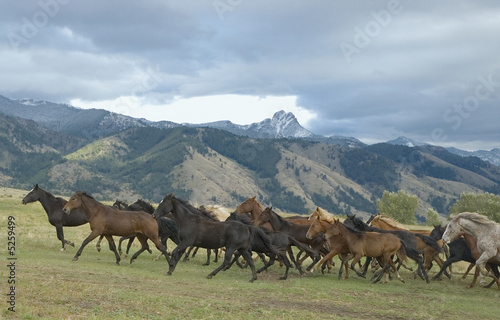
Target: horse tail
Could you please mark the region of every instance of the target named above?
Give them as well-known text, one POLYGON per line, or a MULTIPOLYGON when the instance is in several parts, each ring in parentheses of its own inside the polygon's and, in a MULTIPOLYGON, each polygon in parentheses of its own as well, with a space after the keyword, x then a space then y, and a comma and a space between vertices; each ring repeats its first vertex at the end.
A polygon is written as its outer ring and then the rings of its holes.
POLYGON ((408 247, 404 241, 401 241, 402 245, 403 248, 404 246, 408 257, 416 262, 418 267, 417 272, 418 275, 428 283, 429 283, 429 279, 427 273, 423 264, 423 260, 420 251, 410 247, 408 247))
POLYGON ((270 237, 261 229, 253 226, 248 226, 250 230, 253 244, 252 247, 259 248, 260 248, 263 253, 273 253, 279 256, 280 256, 280 254, 275 248, 272 244, 271 241, 270 237))
POLYGON ((300 242, 293 237, 292 236, 288 236, 289 242, 293 244, 295 246, 300 250, 305 252, 307 252, 305 253, 311 257, 316 257, 317 255, 317 253, 316 252, 312 250, 310 246, 301 242, 300 242))
POLYGON ((436 252, 440 253, 444 251, 443 250, 434 239, 433 239, 428 236, 422 234, 416 233, 415 235, 419 238, 423 240, 425 244, 433 248, 436 252))

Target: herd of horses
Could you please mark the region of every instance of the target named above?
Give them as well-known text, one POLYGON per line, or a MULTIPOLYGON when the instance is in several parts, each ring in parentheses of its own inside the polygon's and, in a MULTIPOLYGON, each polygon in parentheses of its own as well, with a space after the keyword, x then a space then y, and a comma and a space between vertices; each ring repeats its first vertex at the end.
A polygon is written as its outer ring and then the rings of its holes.
POLYGON ((366 222, 352 214, 342 221, 337 217, 318 207, 308 218, 300 216, 283 218, 270 207, 265 208, 253 197, 246 199, 231 214, 206 207, 197 208, 172 194, 167 194, 156 209, 149 203, 141 199, 131 205, 118 201, 111 207, 101 203, 85 192, 79 190, 68 200, 55 196, 36 185, 22 200, 23 204, 39 201, 48 215, 49 222, 55 227, 63 250, 74 243, 64 238, 63 227, 79 226, 89 222, 91 232, 83 242, 72 260, 77 260, 88 243, 98 237, 97 248, 100 252, 100 240, 106 239, 118 265, 123 255, 121 248, 122 242, 128 239, 126 254, 135 238, 139 240, 141 247, 130 259, 130 264, 144 251, 151 251, 148 240, 152 242, 160 252, 158 259, 163 255, 169 264, 167 275, 171 275, 184 254, 187 259, 192 248, 207 248, 207 264, 210 264, 210 253, 214 250, 216 261, 221 248, 225 251, 223 262, 206 277, 211 278, 221 271, 226 270, 235 263, 243 267, 243 263, 250 268, 252 275, 250 283, 257 279, 257 274, 265 270, 277 260, 285 267, 285 273, 280 279, 287 279, 290 268, 296 268, 301 275, 306 271, 313 272, 319 268, 331 270, 335 255, 341 260, 338 277, 348 279, 350 269, 361 277, 366 277, 370 264, 373 271, 371 282, 387 281, 394 275, 404 283, 398 271, 402 266, 411 270, 406 264, 409 258, 418 265, 414 275, 429 283, 428 272, 435 262, 441 269, 432 279, 439 280, 443 273, 451 279, 451 264, 458 261, 466 261, 471 263, 464 278, 475 264, 476 270, 471 287, 475 285, 479 273, 493 278, 488 287, 495 283, 500 287, 498 267, 500 263, 500 225, 476 213, 461 213, 453 216, 446 226, 438 225, 432 231, 420 230, 409 230, 385 215, 374 215, 366 222), (256 270, 253 253, 257 253, 265 265, 256 270), (168 238, 177 246, 169 253, 166 248, 168 238), (308 257, 313 262, 304 269, 303 263, 308 257), (443 261, 440 254, 445 249, 447 259, 443 261), (113 236, 121 237, 117 248, 113 236), (363 265, 360 260, 365 257, 363 265))

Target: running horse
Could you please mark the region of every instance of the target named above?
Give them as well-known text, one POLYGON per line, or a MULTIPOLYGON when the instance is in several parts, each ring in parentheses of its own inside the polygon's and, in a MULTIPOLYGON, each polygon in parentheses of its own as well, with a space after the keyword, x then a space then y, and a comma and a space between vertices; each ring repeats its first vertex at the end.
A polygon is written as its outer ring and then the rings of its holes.
POLYGON ((400 281, 404 282, 403 278, 399 275, 397 268, 391 258, 393 255, 397 255, 400 260, 406 260, 407 249, 403 241, 395 235, 388 233, 369 232, 359 231, 346 226, 338 220, 335 220, 329 232, 334 232, 340 234, 345 241, 350 253, 342 260, 342 264, 339 273, 339 279, 341 279, 343 267, 352 259, 350 268, 355 271, 361 277, 364 275, 355 269, 355 265, 363 256, 376 258, 382 268, 373 275, 371 281, 377 283, 385 273, 386 275, 385 283, 389 277, 390 269, 392 269, 400 281))
POLYGON ((392 231, 409 232, 415 235, 416 243, 416 249, 422 252, 423 256, 423 262, 426 272, 429 271, 432 266, 432 261, 435 261, 441 268, 445 262, 438 256, 442 251, 443 242, 439 239, 435 239, 430 236, 431 231, 421 230, 411 230, 402 225, 397 221, 390 217, 383 214, 377 214, 379 215, 372 216, 369 221, 369 225, 383 230, 392 231))
POLYGON ((120 261, 120 256, 117 251, 112 235, 123 236, 127 236, 136 235, 142 245, 141 249, 131 257, 130 264, 144 251, 149 249, 146 239, 150 239, 164 255, 170 263, 165 246, 162 245, 158 233, 158 224, 151 214, 141 211, 122 211, 102 204, 86 193, 82 191, 77 191, 70 199, 62 209, 66 214, 70 214, 74 210, 81 208, 85 213, 90 224, 91 232, 89 236, 85 239, 73 259, 76 262, 87 244, 98 236, 103 235, 108 240, 110 250, 115 253, 116 261, 118 265, 120 261))
MULTIPOLYGON (((327 240, 329 252, 309 271, 313 272, 320 266, 334 257, 334 256, 339 255, 340 260, 343 260, 350 252, 347 244, 344 239, 339 233, 331 232, 330 230, 336 219, 332 216, 324 216, 320 213, 324 212, 318 207, 308 219, 312 222, 307 232, 306 236, 308 239, 312 239, 319 234, 323 233, 327 240)), ((345 267, 346 274, 345 279, 349 278, 347 263, 345 267)))
POLYGON ((169 269, 166 275, 171 275, 185 250, 190 246, 196 246, 209 249, 217 249, 222 247, 226 248, 224 260, 222 264, 207 276, 209 279, 230 265, 234 253, 237 251, 242 255, 249 264, 252 272, 251 282, 257 279, 256 270, 251 255, 251 244, 254 234, 253 229, 246 225, 236 221, 226 221, 222 222, 205 219, 199 211, 184 200, 176 198, 173 194, 167 194, 156 209, 153 215, 157 219, 166 215, 172 212, 179 229, 179 236, 181 240, 177 246, 172 252, 172 257, 169 263, 169 269))
MULTIPOLYGON (((67 245, 74 246, 74 242, 67 240, 64 236, 63 227, 71 227, 80 226, 89 222, 88 217, 82 209, 75 210, 69 215, 64 214, 62 210, 67 201, 63 198, 57 197, 46 191, 35 184, 33 189, 22 199, 22 203, 25 205, 32 202, 39 201, 47 214, 49 222, 52 225, 56 227, 57 238, 61 241, 62 245, 61 251, 65 250, 67 245)), ((99 246, 97 250, 100 250, 99 246)))
MULTIPOLYGON (((467 234, 476 239, 477 245, 480 255, 476 262, 476 266, 483 275, 487 276, 488 272, 486 268, 486 265, 490 259, 500 260, 500 224, 490 220, 484 216, 473 212, 464 212, 452 216, 450 221, 447 226, 442 238, 445 243, 449 243, 459 237, 460 235, 467 234)), ((498 279, 492 274, 491 275, 498 283, 498 279)))

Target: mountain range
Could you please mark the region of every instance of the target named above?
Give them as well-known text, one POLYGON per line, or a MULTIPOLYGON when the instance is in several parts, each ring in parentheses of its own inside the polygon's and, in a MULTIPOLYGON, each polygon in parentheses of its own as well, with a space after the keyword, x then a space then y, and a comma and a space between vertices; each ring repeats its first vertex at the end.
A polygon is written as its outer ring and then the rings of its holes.
POLYGON ((36 182, 51 192, 68 195, 77 190, 85 190, 100 199, 135 201, 138 196, 153 201, 160 201, 165 193, 173 192, 196 204, 212 203, 233 207, 248 197, 256 195, 263 205, 271 205, 280 210, 303 214, 320 206, 333 213, 358 213, 365 216, 376 211, 376 200, 385 190, 396 191, 401 188, 420 197, 418 216, 424 219, 427 209, 432 207, 443 215, 462 192, 499 192, 500 167, 476 157, 458 155, 440 147, 421 144, 403 137, 392 142, 368 145, 352 137, 324 137, 313 134, 301 126, 293 114, 282 111, 261 122, 243 126, 224 121, 201 124, 180 124, 166 121, 154 122, 96 109, 84 110, 67 105, 29 99, 13 100, 0 96, 0 185, 28 189, 36 182))

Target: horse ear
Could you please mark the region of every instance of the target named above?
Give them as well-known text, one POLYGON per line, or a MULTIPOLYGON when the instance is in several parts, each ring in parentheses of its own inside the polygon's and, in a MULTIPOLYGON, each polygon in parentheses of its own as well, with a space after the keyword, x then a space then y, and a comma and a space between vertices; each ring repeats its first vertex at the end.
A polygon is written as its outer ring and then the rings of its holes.
POLYGON ((250 199, 255 200, 256 198, 256 196, 254 196, 250 199))
POLYGON ((38 189, 38 184, 35 184, 34 187, 34 189, 38 189))

